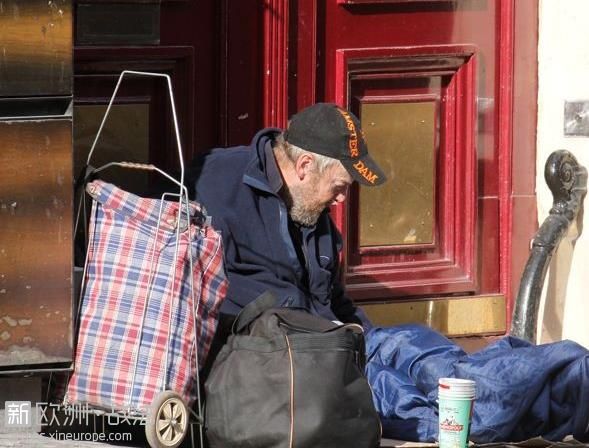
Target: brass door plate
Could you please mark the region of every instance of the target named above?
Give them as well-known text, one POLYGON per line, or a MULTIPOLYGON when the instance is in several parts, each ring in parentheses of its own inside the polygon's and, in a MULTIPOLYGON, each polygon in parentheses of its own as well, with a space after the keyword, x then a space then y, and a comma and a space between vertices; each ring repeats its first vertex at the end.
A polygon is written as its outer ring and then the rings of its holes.
POLYGON ((385 327, 403 324, 414 323, 428 326, 448 336, 455 336, 501 334, 506 333, 506 303, 504 295, 488 295, 484 296, 475 296, 444 298, 414 301, 393 302, 361 305, 364 310, 375 326, 385 327))

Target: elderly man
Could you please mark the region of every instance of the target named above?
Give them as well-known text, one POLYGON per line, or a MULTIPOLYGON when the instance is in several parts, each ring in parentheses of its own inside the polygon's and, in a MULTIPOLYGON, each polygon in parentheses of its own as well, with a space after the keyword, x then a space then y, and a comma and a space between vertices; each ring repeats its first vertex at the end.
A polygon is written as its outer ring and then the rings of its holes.
POLYGON ((196 199, 203 204, 213 219, 213 224, 223 235, 226 267, 229 283, 227 297, 221 309, 222 313, 233 316, 266 290, 273 290, 283 306, 303 308, 329 319, 362 324, 366 328, 370 327, 369 321, 345 294, 339 275, 339 252, 342 246, 341 237, 329 215, 329 206, 343 201, 353 180, 371 187, 385 182, 385 175, 368 154, 358 119, 353 114, 332 104, 318 103, 294 115, 285 131, 271 128, 260 131, 249 146, 213 150, 195 164, 196 199))

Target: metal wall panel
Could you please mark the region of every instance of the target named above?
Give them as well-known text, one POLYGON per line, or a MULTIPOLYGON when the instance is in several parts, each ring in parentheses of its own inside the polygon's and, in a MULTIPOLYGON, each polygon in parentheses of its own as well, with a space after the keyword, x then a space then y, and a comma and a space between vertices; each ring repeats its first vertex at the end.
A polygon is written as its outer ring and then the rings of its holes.
POLYGON ((144 0, 140 3, 130 3, 126 2, 114 3, 88 3, 78 2, 76 12, 76 45, 157 45, 160 41, 160 0, 144 0))
POLYGON ((72 245, 72 127, 71 116, 61 119, 15 120, 0 121, 0 350, 0 371, 4 367, 66 362, 72 360, 72 303, 71 299, 72 245))
POLYGON ((72 93, 72 25, 71 0, 1 0, 0 5, 0 96, 7 97, 50 95, 68 95, 72 93))

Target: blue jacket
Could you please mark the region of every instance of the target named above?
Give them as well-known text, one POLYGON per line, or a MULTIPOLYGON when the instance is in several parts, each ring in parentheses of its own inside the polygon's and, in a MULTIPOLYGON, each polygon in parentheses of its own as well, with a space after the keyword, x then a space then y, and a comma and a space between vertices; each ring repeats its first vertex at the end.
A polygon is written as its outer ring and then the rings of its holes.
POLYGON ((360 323, 369 328, 370 324, 360 309, 356 308, 345 294, 339 279, 339 252, 342 246, 341 236, 332 222, 328 210, 324 211, 314 228, 301 228, 298 237, 301 241, 301 247, 307 261, 305 266, 300 262, 289 230, 290 220, 286 206, 278 193, 284 184, 273 154, 272 145, 273 138, 281 130, 269 128, 259 132, 249 146, 215 149, 195 162, 191 176, 195 188, 196 200, 203 204, 212 218, 212 225, 222 233, 225 253, 225 266, 229 282, 227 297, 220 311, 230 314, 236 314, 246 305, 266 290, 271 290, 276 293, 282 306, 300 307, 330 319, 360 323))

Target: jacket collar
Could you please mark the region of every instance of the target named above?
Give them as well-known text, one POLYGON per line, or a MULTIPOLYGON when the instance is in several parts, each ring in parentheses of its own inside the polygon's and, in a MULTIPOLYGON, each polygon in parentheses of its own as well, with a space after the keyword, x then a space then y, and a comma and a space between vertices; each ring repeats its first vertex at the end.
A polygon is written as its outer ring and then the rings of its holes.
POLYGON ((243 176, 243 182, 253 188, 276 195, 283 186, 283 181, 274 156, 272 146, 275 136, 282 131, 277 128, 267 128, 258 132, 253 139, 250 145, 252 149, 251 156, 243 176))

